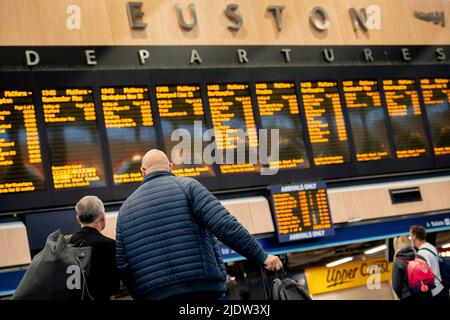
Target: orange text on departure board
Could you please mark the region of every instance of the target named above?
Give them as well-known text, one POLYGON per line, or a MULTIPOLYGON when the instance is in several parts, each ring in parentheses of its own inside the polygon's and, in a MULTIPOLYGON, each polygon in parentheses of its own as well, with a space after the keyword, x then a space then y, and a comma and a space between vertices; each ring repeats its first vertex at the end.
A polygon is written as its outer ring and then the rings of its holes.
MULTIPOLYGON (((432 79, 421 79, 420 82, 422 93, 426 110, 435 109, 439 104, 441 109, 445 108, 448 115, 450 112, 450 107, 449 103, 450 99, 450 79, 446 78, 436 78, 432 79)), ((450 155, 450 118, 446 118, 439 119, 442 124, 434 123, 431 118, 429 121, 431 128, 435 155, 437 156, 450 155)), ((439 114, 444 117, 445 113, 441 111, 439 114)))
MULTIPOLYGON (((258 144, 256 126, 248 84, 213 84, 207 86, 210 109, 215 133, 217 150, 221 152, 228 149, 237 149, 240 137, 234 133, 239 129, 246 130, 248 138, 248 144, 250 148, 257 148, 258 144), (234 120, 238 120, 243 121, 244 127, 239 128, 231 124, 234 120)), ((220 166, 221 172, 225 174, 229 173, 250 172, 255 171, 255 165, 250 163, 243 163, 239 164, 224 164, 220 166)))
POLYGON ((274 194, 273 198, 278 228, 278 232, 281 234, 288 234, 311 230, 319 230, 333 227, 332 226, 326 193, 326 189, 319 189, 315 190, 305 190, 293 193, 282 193, 274 194))
MULTIPOLYGON (((163 123, 171 123, 170 129, 180 128, 185 129, 192 127, 195 121, 202 123, 204 126, 204 108, 201 93, 201 89, 199 85, 167 85, 156 87, 156 96, 159 115, 163 123)), ((206 165, 200 165, 184 164, 181 166, 177 166, 171 171, 174 175, 182 177, 198 177, 202 175, 214 175, 213 171, 211 167, 206 165)), ((164 125, 163 132, 166 149, 174 146, 178 141, 171 141, 171 132, 166 132, 164 125)), ((191 132, 192 143, 191 144, 191 153, 195 148, 192 146, 199 145, 203 145, 202 136, 196 136, 191 132)), ((197 154, 193 152, 194 157, 203 158, 202 153, 197 154)), ((203 150, 197 151, 202 152, 203 150)))
MULTIPOLYGON (((338 141, 348 141, 348 138, 342 108, 336 82, 319 81, 317 82, 302 82, 300 85, 310 139, 314 150, 314 145, 327 144, 331 147, 331 138, 335 133, 338 141), (336 125, 336 131, 334 134, 329 122, 325 120, 327 115, 335 121, 336 125)), ((322 165, 341 164, 345 162, 344 155, 339 154, 324 156, 314 156, 314 163, 319 166, 322 165)))
MULTIPOLYGON (((111 130, 118 130, 130 128, 134 128, 137 130, 142 127, 151 127, 154 125, 149 95, 148 87, 126 86, 124 87, 105 87, 101 88, 101 98, 104 117, 107 133, 109 136, 111 130)), ((141 161, 145 149, 133 155, 133 152, 127 143, 114 141, 114 137, 108 137, 114 170, 113 175, 114 184, 120 184, 138 182, 142 181, 143 178, 139 168, 129 169, 129 172, 116 172, 115 165, 120 161, 138 158, 134 161, 141 161)), ((127 135, 128 131, 123 131, 122 136, 127 135)))
POLYGON ((28 178, 24 168, 19 172, 13 168, 22 163, 37 164, 41 164, 42 160, 41 155, 37 123, 32 91, 22 90, 5 90, 0 92, 0 172, 2 168, 6 169, 11 168, 15 175, 14 179, 19 181, 10 181, 12 177, 7 178, 6 183, 0 183, 0 193, 13 193, 37 190, 35 184, 31 181, 27 181, 28 178), (19 141, 12 139, 13 136, 12 131, 16 131, 21 130, 22 125, 25 130, 27 159, 18 159, 18 148, 20 148, 19 141))
MULTIPOLYGON (((381 96, 378 88, 378 84, 376 80, 348 80, 342 82, 346 106, 349 110, 350 114, 355 113, 361 114, 361 118, 365 117, 364 112, 370 112, 371 109, 384 115, 382 108, 381 96)), ((356 156, 358 162, 381 160, 390 157, 387 135, 384 127, 382 127, 377 130, 378 135, 385 141, 384 146, 385 150, 381 149, 368 151, 362 152, 357 151, 356 156)), ((355 144, 358 142, 354 132, 355 144)), ((375 148, 372 142, 371 148, 375 148)))
MULTIPOLYGON (((393 119, 401 118, 406 126, 407 121, 416 121, 415 128, 411 127, 411 123, 409 124, 410 128, 407 129, 411 132, 419 131, 424 134, 424 130, 421 118, 421 110, 418 93, 414 79, 396 79, 394 80, 388 79, 383 81, 383 89, 389 117, 393 119), (417 121, 419 124, 417 127, 417 121)), ((397 137, 399 134, 394 127, 393 132, 395 141, 397 146, 396 155, 398 159, 419 157, 427 152, 427 148, 410 145, 400 148, 399 145, 403 142, 401 138, 397 137)))
POLYGON ((134 113, 134 109, 138 109, 140 113, 142 121, 142 126, 153 126, 153 120, 149 97, 148 96, 148 88, 142 87, 130 87, 116 88, 110 87, 110 88, 101 88, 101 97, 105 122, 107 128, 125 128, 136 127, 138 124, 131 117, 127 117, 126 114, 134 113))
MULTIPOLYGON (((297 96, 295 90, 295 83, 274 82, 276 83, 257 83, 255 86, 258 106, 260 115, 263 123, 263 128, 268 129, 264 126, 265 120, 275 117, 282 117, 286 116, 293 117, 291 121, 299 123, 300 122, 299 113, 299 108, 297 96)), ((300 167, 301 165, 305 163, 305 159, 300 157, 293 157, 288 159, 272 160, 269 161, 269 169, 283 169, 300 167)), ((295 131, 288 134, 297 135, 302 135, 302 132, 295 131)), ((288 137, 281 137, 281 139, 288 139, 288 137)))
MULTIPOLYGON (((87 123, 91 122, 95 123, 96 119, 96 115, 92 89, 78 88, 67 88, 65 89, 46 89, 42 90, 42 98, 45 122, 52 126, 63 127, 71 123, 77 125, 78 121, 87 123), (76 111, 82 110, 82 117, 77 116, 76 111)), ((82 165, 83 164, 67 164, 63 165, 52 165, 52 173, 54 188, 58 189, 90 186, 92 182, 99 181, 100 179, 96 168, 82 165)))

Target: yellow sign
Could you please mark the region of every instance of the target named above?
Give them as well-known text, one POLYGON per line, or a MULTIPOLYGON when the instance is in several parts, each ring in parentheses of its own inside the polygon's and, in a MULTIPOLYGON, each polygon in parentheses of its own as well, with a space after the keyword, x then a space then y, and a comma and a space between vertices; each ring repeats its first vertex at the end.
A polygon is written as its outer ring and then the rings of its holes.
POLYGON ((366 286, 369 288, 375 288, 382 282, 391 280, 392 267, 392 263, 387 263, 383 257, 375 259, 361 260, 344 264, 334 267, 322 267, 307 269, 305 271, 309 294, 318 294, 350 288, 360 286, 366 286))

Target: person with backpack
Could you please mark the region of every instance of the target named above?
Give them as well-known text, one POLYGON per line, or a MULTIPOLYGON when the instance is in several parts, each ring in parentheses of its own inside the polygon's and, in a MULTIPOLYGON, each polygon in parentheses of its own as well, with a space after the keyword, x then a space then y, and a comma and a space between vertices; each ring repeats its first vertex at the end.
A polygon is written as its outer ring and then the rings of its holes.
MULTIPOLYGON (((424 292, 410 288, 410 282, 419 282, 412 279, 411 270, 412 265, 410 268, 410 277, 408 277, 408 264, 416 259, 416 253, 410 241, 407 236, 401 236, 394 238, 393 244, 395 253, 392 274, 392 287, 398 298, 402 300, 431 300, 431 289, 424 292)), ((431 275, 431 281, 435 280, 431 275)), ((420 286, 422 286, 421 282, 420 286)))
POLYGON ((417 250, 417 254, 423 257, 435 275, 435 279, 434 283, 436 287, 432 289, 432 295, 434 300, 443 300, 447 301, 450 300, 448 289, 444 287, 444 283, 440 268, 440 261, 439 254, 436 248, 432 245, 426 241, 426 229, 421 226, 410 226, 410 237, 412 242, 417 250))
POLYGON ((88 246, 92 248, 89 272, 87 279, 88 289, 93 300, 108 300, 118 292, 120 287, 120 279, 116 267, 115 254, 115 241, 105 236, 101 233, 104 229, 106 225, 105 209, 102 201, 97 196, 85 196, 78 201, 75 207, 76 213, 76 219, 81 228, 70 236, 70 243, 75 245, 79 243, 83 246, 88 246))
POLYGON ((88 301, 92 300, 99 301, 109 300, 119 289, 120 281, 116 267, 115 256, 115 241, 101 234, 106 225, 105 214, 105 209, 102 201, 97 196, 84 196, 76 205, 76 219, 81 227, 78 231, 71 235, 64 235, 61 230, 56 230, 49 235, 43 249, 35 256, 19 284, 13 296, 13 300, 83 300, 88 301))
POLYGON ((176 177, 171 172, 172 164, 161 150, 152 149, 145 154, 142 160, 141 172, 144 177, 142 185, 128 197, 119 210, 116 231, 116 257, 118 270, 124 283, 134 298, 142 300, 180 299, 195 300, 220 300, 226 290, 226 272, 223 259, 215 237, 240 254, 272 271, 281 269, 282 263, 278 257, 268 254, 253 237, 203 185, 195 179, 176 177))

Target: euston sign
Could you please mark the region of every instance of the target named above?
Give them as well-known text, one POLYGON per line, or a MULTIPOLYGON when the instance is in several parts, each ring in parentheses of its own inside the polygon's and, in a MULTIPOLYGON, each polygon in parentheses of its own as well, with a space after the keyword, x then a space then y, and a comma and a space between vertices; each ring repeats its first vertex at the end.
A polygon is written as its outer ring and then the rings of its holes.
MULTIPOLYGON (((372 29, 381 29, 381 11, 379 7, 375 5, 371 5, 366 8, 362 8, 359 13, 354 7, 349 9, 351 21, 355 32, 361 29, 365 31, 372 29)), ((199 25, 197 16, 196 7, 194 3, 189 4, 189 10, 190 20, 186 19, 186 15, 184 14, 182 4, 175 4, 176 18, 179 26, 184 30, 188 31, 193 29, 199 25)), ((127 10, 130 28, 135 29, 146 29, 147 27, 142 9, 143 2, 127 2, 127 10)), ((309 20, 312 26, 317 30, 323 32, 327 31, 330 27, 330 19, 328 13, 323 7, 315 6, 309 11, 309 20)), ((237 31, 243 27, 244 23, 244 17, 238 13, 239 4, 231 3, 224 8, 224 14, 231 23, 227 26, 230 31, 237 31)), ((284 27, 284 18, 283 14, 285 9, 285 5, 268 5, 265 10, 273 16, 278 30, 281 31, 284 27)))

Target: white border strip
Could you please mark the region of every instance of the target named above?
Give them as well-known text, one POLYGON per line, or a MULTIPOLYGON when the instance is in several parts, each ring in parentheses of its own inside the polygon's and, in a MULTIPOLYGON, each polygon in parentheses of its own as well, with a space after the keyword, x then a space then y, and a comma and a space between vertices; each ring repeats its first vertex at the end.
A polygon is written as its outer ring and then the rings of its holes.
POLYGON ((17 221, 13 222, 10 222, 0 223, 0 229, 7 229, 22 228, 26 228, 23 222, 17 221))
POLYGON ((416 187, 424 184, 450 181, 450 176, 446 176, 444 177, 439 177, 420 179, 411 180, 396 182, 387 182, 372 184, 358 185, 345 187, 329 188, 327 193, 332 193, 345 192, 367 190, 384 188, 388 187, 389 188, 416 187))

